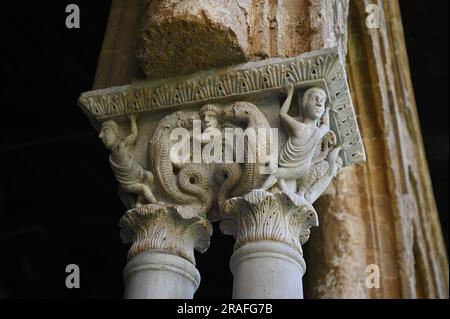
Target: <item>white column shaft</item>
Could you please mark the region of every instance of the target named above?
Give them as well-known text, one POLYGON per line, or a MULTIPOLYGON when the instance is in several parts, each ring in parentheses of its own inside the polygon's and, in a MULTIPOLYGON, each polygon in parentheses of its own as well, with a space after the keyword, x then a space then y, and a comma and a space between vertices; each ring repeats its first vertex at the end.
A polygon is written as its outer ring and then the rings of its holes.
POLYGON ((194 265, 185 259, 175 255, 152 251, 146 251, 134 257, 129 261, 124 270, 125 290, 125 299, 192 299, 200 283, 200 274, 194 265))
POLYGON ((303 299, 302 277, 305 271, 306 267, 304 260, 301 254, 286 244, 273 241, 259 241, 246 244, 235 251, 230 262, 230 266, 234 277, 233 288, 233 299, 303 299))

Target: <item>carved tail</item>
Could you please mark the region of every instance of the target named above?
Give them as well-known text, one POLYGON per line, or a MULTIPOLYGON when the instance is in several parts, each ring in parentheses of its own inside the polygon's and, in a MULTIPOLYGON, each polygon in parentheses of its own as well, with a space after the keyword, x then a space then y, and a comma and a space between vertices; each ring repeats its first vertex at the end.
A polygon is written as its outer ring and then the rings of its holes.
POLYGON ((222 211, 224 202, 230 197, 230 191, 237 185, 240 180, 241 174, 241 168, 239 164, 235 163, 231 163, 227 164, 217 164, 215 170, 215 177, 218 184, 221 185, 218 192, 218 196, 217 200, 220 212, 222 211))
POLYGON ((205 167, 198 164, 187 164, 182 167, 178 175, 178 179, 180 187, 183 191, 192 195, 199 199, 202 205, 200 209, 200 213, 206 213, 211 207, 213 203, 214 197, 213 193, 209 186, 209 175, 207 170, 205 167))

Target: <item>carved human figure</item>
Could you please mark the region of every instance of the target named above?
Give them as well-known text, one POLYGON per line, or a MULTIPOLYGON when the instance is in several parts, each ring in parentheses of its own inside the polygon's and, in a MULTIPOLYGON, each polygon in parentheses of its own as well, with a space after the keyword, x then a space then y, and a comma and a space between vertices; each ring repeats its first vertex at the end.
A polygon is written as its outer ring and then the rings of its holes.
MULTIPOLYGON (((183 154, 171 153, 172 162, 176 168, 181 168, 186 163, 193 163, 193 149, 190 147, 196 143, 200 143, 201 146, 212 142, 214 138, 220 131, 220 126, 221 108, 215 104, 207 104, 200 108, 198 116, 200 116, 202 133, 198 135, 194 135, 194 120, 198 120, 198 118, 191 118, 180 120, 180 126, 188 130, 189 131, 189 135, 184 136, 182 141, 183 145, 183 149, 189 150, 189 152, 184 152, 183 154)), ((182 112, 179 112, 181 118, 183 117, 182 112)))
MULTIPOLYGON (((123 192, 138 195, 134 205, 137 206, 150 203, 158 203, 151 190, 151 186, 153 182, 153 174, 149 171, 145 170, 142 166, 133 156, 130 151, 131 147, 136 144, 138 136, 138 131, 136 117, 134 114, 130 115, 131 127, 131 134, 121 141, 119 134, 119 129, 117 123, 113 120, 109 120, 102 123, 102 127, 99 136, 106 148, 111 151, 109 162, 115 176, 119 183, 119 190, 123 192)), ((129 202, 127 206, 133 206, 129 202)))
POLYGON ((202 124, 203 134, 202 132, 201 140, 202 144, 206 144, 211 142, 214 137, 214 134, 210 134, 217 130, 220 130, 220 120, 222 112, 221 108, 215 104, 205 104, 199 111, 202 124))
MULTIPOLYGON (((199 119, 197 114, 187 114, 181 111, 177 111, 164 119, 170 119, 174 116, 177 122, 175 127, 173 127, 169 130, 180 128, 188 131, 188 134, 183 135, 181 141, 182 145, 182 149, 189 150, 186 152, 170 152, 170 158, 172 163, 176 168, 181 169, 184 165, 188 163, 192 163, 192 153, 191 146, 193 135, 193 131, 194 121, 199 119)), ((181 143, 177 140, 176 142, 171 141, 171 147, 175 144, 181 143)))
POLYGON ((329 120, 329 108, 325 107, 327 97, 326 92, 322 89, 317 87, 313 87, 307 90, 304 94, 303 100, 300 106, 300 116, 296 118, 291 117, 288 113, 290 109, 295 89, 290 85, 286 87, 287 91, 287 97, 280 110, 280 117, 288 135, 287 141, 280 153, 278 166, 273 173, 266 180, 262 187, 265 191, 278 183, 283 192, 293 192, 298 191, 298 195, 304 198, 304 194, 306 190, 308 177, 312 164, 313 156, 318 145, 330 131, 329 120))

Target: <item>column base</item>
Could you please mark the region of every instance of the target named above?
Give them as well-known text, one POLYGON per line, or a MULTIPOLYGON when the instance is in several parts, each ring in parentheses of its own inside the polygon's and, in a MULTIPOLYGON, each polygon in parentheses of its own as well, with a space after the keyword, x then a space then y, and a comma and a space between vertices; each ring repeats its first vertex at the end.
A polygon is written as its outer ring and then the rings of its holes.
POLYGON ((129 261, 124 270, 125 294, 125 299, 192 299, 200 283, 200 274, 194 265, 185 259, 178 256, 156 251, 146 251, 134 257, 129 261))
POLYGON ((303 299, 302 277, 306 269, 306 265, 302 255, 296 250, 290 247, 286 244, 273 241, 259 241, 246 244, 235 251, 230 260, 230 267, 234 277, 233 290, 233 299, 303 299))

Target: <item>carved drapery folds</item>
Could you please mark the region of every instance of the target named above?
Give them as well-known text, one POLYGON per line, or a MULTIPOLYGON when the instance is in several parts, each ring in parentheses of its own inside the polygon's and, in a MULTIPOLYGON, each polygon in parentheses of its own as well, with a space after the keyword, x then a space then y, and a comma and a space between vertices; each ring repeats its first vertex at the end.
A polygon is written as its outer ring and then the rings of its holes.
POLYGON ((273 59, 164 80, 158 80, 84 93, 80 98, 80 105, 100 131, 100 138, 111 152, 110 161, 124 204, 130 209, 121 221, 125 241, 133 242, 129 257, 149 249, 160 249, 179 255, 193 262, 193 247, 206 251, 211 228, 208 220, 215 221, 222 217, 222 227, 224 231, 237 237, 236 248, 248 241, 266 239, 288 243, 301 254, 301 245, 309 237, 309 227, 317 225, 317 216, 312 204, 326 188, 341 167, 364 162, 365 155, 354 113, 344 69, 337 49, 327 49, 288 59, 273 59), (227 132, 244 132, 242 149, 238 149, 236 139, 226 140, 227 132), (178 130, 184 132, 180 139, 171 135, 178 130), (172 235, 165 235, 169 228, 172 235), (226 158, 228 150, 232 158, 226 158), (152 235, 155 230, 161 235, 152 235))

